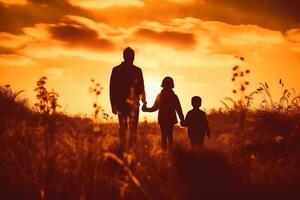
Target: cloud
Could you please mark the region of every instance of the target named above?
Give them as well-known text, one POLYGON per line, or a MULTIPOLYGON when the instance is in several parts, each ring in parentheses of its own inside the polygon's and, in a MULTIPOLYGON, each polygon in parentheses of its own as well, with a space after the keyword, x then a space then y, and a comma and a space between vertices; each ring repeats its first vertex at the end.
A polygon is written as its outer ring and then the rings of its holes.
POLYGON ((13 54, 9 54, 5 55, 3 54, 1 55, 0 53, 0 65, 3 66, 7 67, 8 66, 14 66, 21 67, 19 66, 25 67, 35 65, 36 63, 31 59, 26 56, 19 55, 13 54))
POLYGON ((251 49, 255 52, 258 48, 260 49, 269 48, 275 45, 280 45, 285 42, 285 38, 281 32, 263 28, 256 25, 235 25, 214 21, 204 21, 194 18, 178 18, 167 22, 161 23, 149 21, 145 21, 135 27, 132 32, 134 40, 143 44, 150 44, 162 47, 164 45, 170 48, 176 47, 174 51, 185 49, 193 49, 194 52, 198 52, 192 56, 202 55, 224 54, 235 55, 239 55, 251 49))
POLYGON ((26 56, 31 59, 53 59, 59 57, 79 57, 87 60, 100 61, 111 63, 121 59, 120 53, 124 47, 131 46, 137 50, 137 64, 148 68, 169 66, 171 62, 173 67, 180 67, 184 66, 189 67, 211 68, 231 66, 237 63, 233 55, 253 56, 258 52, 278 46, 286 42, 286 38, 280 32, 262 28, 256 25, 235 25, 214 21, 205 21, 194 18, 178 18, 164 22, 152 21, 143 21, 127 28, 114 27, 108 24, 101 22, 97 22, 89 18, 73 15, 68 15, 63 17, 59 23, 43 23, 30 27, 23 28, 21 34, 0 33, 0 53, 5 54, 12 54, 26 56))
POLYGON ((294 52, 299 53, 300 53, 300 28, 295 28, 297 29, 291 29, 286 32, 286 38, 289 42, 290 50, 291 48, 294 52))
POLYGON ((216 50, 218 48, 229 49, 241 51, 244 49, 269 47, 271 45, 278 45, 284 43, 285 39, 280 31, 275 31, 267 29, 254 25, 232 25, 220 22, 212 21, 202 22, 202 27, 207 33, 211 38, 213 42, 211 47, 216 50))
POLYGON ((21 5, 25 5, 27 2, 27 0, 0 0, 0 4, 1 3, 8 5, 17 5, 17 4, 21 5))
POLYGON ((64 69, 57 67, 53 67, 45 69, 45 71, 46 77, 47 77, 51 80, 60 80, 65 79, 64 69))
POLYGON ((288 40, 292 42, 300 43, 300 28, 295 28, 297 29, 291 29, 287 31, 286 35, 288 40))
MULTIPOLYGON (((284 1, 280 0, 267 0, 256 2, 258 1, 247 1, 225 0, 206 0, 204 5, 201 10, 208 11, 201 14, 208 15, 210 19, 233 24, 255 24, 267 28, 278 30, 285 30, 295 26, 299 26, 300 16, 299 10, 300 4, 299 0, 288 0, 284 1)), ((200 14, 195 15, 207 20, 208 18, 200 14)))
POLYGON ((28 39, 25 37, 21 37, 17 35, 15 35, 8 33, 4 32, 0 32, 0 47, 6 48, 9 49, 14 49, 19 48, 24 45, 28 42, 28 39))
POLYGON ((167 1, 155 0, 145 0, 143 8, 137 7, 130 7, 126 8, 114 7, 98 10, 90 10, 93 14, 94 20, 105 20, 111 24, 120 26, 124 26, 136 24, 144 20, 163 22, 177 18, 182 18, 191 17, 207 21, 218 21, 236 25, 245 24, 252 24, 271 29, 284 31, 294 27, 300 27, 300 15, 298 9, 300 5, 299 1, 295 0, 282 1, 280 0, 266 0, 258 2, 254 1, 218 0, 204 0, 184 1, 180 2, 176 0, 167 1), (118 17, 116 19, 116 12, 118 17))
POLYGON ((52 35, 52 37, 61 41, 64 42, 67 47, 80 47, 87 48, 93 50, 108 51, 113 50, 115 46, 114 45, 110 40, 104 38, 100 38, 97 32, 94 30, 84 26, 68 24, 61 24, 59 25, 55 25, 50 27, 49 30, 52 35))
POLYGON ((188 49, 193 47, 196 43, 195 37, 192 33, 188 33, 173 31, 162 31, 160 32, 145 28, 139 28, 133 35, 139 38, 144 40, 142 41, 147 41, 151 42, 162 43, 184 49, 188 49))
POLYGON ((0 45, 0 55, 4 55, 13 54, 14 52, 14 50, 8 48, 2 47, 0 45))
MULTIPOLYGON (((0 3, 0 30, 4 32, 13 33, 21 33, 24 27, 31 27, 36 24, 43 23, 58 23, 64 15, 76 15, 89 16, 88 12, 83 9, 71 5, 65 0, 28 0, 26 4, 12 4, 8 5, 0 3)), ((7 2, 16 2, 8 0, 7 2)))
POLYGON ((144 5, 143 1, 139 0, 100 0, 71 0, 69 1, 72 5, 77 6, 84 8, 91 9, 101 9, 109 7, 118 6, 125 6, 123 7, 132 6, 140 7, 144 6, 144 5))
MULTIPOLYGON (((181 4, 186 4, 193 3, 196 1, 194 0, 167 0, 167 1, 176 3, 181 4)), ((198 3, 204 3, 204 0, 202 1, 198 1, 198 3)))
POLYGON ((68 16, 64 16, 62 20, 63 21, 67 23, 81 25, 91 29, 97 30, 101 33, 106 35, 107 36, 115 37, 116 36, 122 36, 124 33, 124 29, 117 27, 113 27, 106 23, 102 22, 95 21, 89 18, 84 17, 75 15, 66 15, 68 16))
POLYGON ((296 0, 289 0, 285 1, 279 0, 265 0, 258 3, 254 1, 218 0, 168 0, 164 1, 156 0, 88 0, 47 0, 1 0, 0 7, 0 30, 11 33, 20 33, 23 27, 31 27, 39 23, 47 23, 55 24, 59 23, 62 17, 68 15, 75 15, 90 19, 99 22, 105 22, 112 26, 116 26, 126 28, 140 23, 145 20, 152 21, 156 21, 161 23, 172 20, 175 18, 185 18, 189 17, 209 21, 217 21, 235 25, 246 24, 252 24, 271 29, 285 31, 293 28, 300 27, 300 13, 298 10, 300 2, 296 0))
POLYGON ((20 63, 25 63, 30 60, 49 59, 56 58, 61 56, 72 57, 79 57, 90 60, 106 60, 107 56, 100 57, 99 54, 105 55, 113 53, 116 47, 113 41, 115 36, 110 36, 115 34, 119 37, 115 32, 114 29, 102 23, 97 23, 87 18, 76 16, 65 16, 60 23, 54 24, 41 23, 31 27, 22 28, 22 32, 19 34, 13 34, 4 32, 0 32, 0 54, 10 56, 6 59, 2 58, 3 63, 9 63, 9 65, 14 65, 13 58, 16 58, 16 65, 20 66, 20 63), (28 58, 27 60, 22 58, 28 58))
POLYGON ((207 3, 223 5, 224 7, 228 7, 230 6, 237 9, 241 10, 246 13, 252 13, 252 15, 258 14, 261 15, 267 13, 268 15, 272 15, 276 18, 278 16, 287 20, 300 20, 300 15, 299 11, 300 3, 298 0, 288 0, 284 1, 280 0, 268 0, 260 1, 259 3, 255 1, 246 1, 226 0, 206 0, 207 3))

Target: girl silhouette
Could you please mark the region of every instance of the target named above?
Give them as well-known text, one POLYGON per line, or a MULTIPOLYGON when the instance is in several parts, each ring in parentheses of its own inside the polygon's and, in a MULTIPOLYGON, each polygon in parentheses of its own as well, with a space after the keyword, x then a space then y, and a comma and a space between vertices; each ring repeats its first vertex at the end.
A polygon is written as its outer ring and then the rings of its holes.
POLYGON ((165 77, 162 82, 161 87, 163 88, 159 94, 157 96, 155 102, 153 106, 149 108, 147 108, 145 104, 141 109, 145 112, 154 112, 158 110, 158 122, 160 126, 161 132, 161 138, 162 136, 161 145, 164 150, 168 149, 167 148, 167 140, 169 149, 172 147, 173 143, 173 130, 174 126, 178 121, 177 122, 176 111, 182 123, 183 119, 184 121, 184 116, 182 110, 180 102, 177 96, 174 92, 173 90, 174 86, 174 82, 172 78, 170 77, 165 77))

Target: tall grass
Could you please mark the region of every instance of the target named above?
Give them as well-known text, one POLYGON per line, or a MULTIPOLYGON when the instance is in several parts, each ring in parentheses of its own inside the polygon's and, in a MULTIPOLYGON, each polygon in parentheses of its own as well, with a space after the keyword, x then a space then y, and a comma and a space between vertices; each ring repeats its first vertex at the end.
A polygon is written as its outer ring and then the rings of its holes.
POLYGON ((247 110, 247 117, 243 124, 242 135, 239 127, 241 110, 233 107, 226 111, 219 110, 210 113, 208 117, 213 136, 211 140, 205 142, 205 149, 200 152, 191 152, 185 128, 175 127, 175 135, 176 148, 170 152, 165 152, 160 149, 159 142, 160 137, 158 125, 145 122, 139 125, 138 146, 130 152, 125 153, 120 151, 118 141, 118 125, 114 123, 101 123, 105 118, 104 111, 97 102, 101 91, 101 85, 93 81, 91 91, 95 96, 95 101, 91 106, 99 112, 92 118, 71 117, 59 112, 42 112, 29 108, 26 100, 18 99, 19 92, 13 92, 9 86, 0 87, 0 199, 124 199, 132 200, 151 199, 155 200, 166 199, 182 200, 189 199, 291 199, 299 199, 298 189, 300 182, 300 116, 298 100, 289 100, 291 107, 284 109, 267 109, 247 110))

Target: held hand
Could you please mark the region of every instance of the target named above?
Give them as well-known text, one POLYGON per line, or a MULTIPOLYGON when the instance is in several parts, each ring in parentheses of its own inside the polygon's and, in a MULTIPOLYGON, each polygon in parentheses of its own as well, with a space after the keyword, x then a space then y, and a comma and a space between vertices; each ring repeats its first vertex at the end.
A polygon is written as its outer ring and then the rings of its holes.
POLYGON ((142 107, 142 111, 145 112, 147 111, 147 103, 145 102, 142 107))
POLYGON ((112 109, 112 113, 116 115, 117 113, 118 115, 118 113, 117 109, 113 107, 112 109))
POLYGON ((180 124, 182 127, 185 127, 185 122, 186 121, 182 120, 181 119, 180 124))
POLYGON ((147 101, 146 100, 142 100, 143 105, 147 105, 147 101))

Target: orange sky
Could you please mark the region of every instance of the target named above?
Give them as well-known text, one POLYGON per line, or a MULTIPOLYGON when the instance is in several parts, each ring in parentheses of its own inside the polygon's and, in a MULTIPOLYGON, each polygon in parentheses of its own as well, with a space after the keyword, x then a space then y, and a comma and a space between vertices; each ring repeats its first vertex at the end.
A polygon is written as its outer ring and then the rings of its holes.
MULTIPOLYGON (((252 91, 257 88, 259 82, 268 82, 275 97, 281 92, 278 82, 279 78, 283 79, 288 88, 294 88, 299 92, 300 78, 300 3, 295 0, 286 1, 274 0, 252 1, 216 0, 107 0, 0 0, 0 85, 10 83, 16 90, 26 89, 22 96, 30 99, 31 104, 35 102, 33 89, 39 77, 44 75, 48 77, 48 89, 54 88, 60 95, 60 102, 63 111, 72 114, 91 114, 92 97, 89 93, 90 79, 94 78, 103 85, 104 89, 101 98, 101 103, 106 111, 110 112, 110 107, 108 95, 108 86, 111 69, 122 61, 122 50, 129 45, 136 51, 136 57, 135 64, 143 70, 149 104, 153 103, 156 95, 160 90, 160 83, 163 77, 168 75, 173 77, 175 82, 175 91, 180 99, 185 113, 190 109, 190 98, 194 95, 199 95, 203 97, 203 106, 206 110, 216 107, 222 107, 220 100, 227 96, 232 96, 231 70, 234 65, 244 65, 252 71, 249 76, 250 86, 248 92, 252 91), (236 55, 245 57, 245 64, 235 57, 236 55)), ((151 119, 155 119, 156 114, 147 114, 151 119)))

